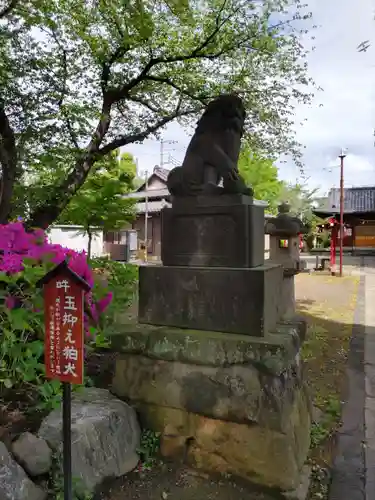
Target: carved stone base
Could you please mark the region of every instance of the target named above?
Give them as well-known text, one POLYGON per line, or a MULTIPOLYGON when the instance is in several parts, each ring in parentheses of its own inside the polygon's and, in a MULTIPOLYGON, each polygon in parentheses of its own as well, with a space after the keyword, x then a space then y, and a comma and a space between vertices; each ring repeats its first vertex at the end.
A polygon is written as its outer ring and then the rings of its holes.
POLYGON ((140 266, 139 271, 139 323, 172 326, 182 328, 237 333, 254 336, 261 336, 273 329, 283 312, 283 303, 281 299, 283 282, 283 271, 280 265, 266 263, 264 266, 244 269, 238 268, 219 268, 156 266, 140 266))
POLYGON ((210 196, 177 198, 173 200, 172 208, 165 208, 162 212, 162 240, 161 257, 164 265, 173 266, 255 267, 264 264, 264 207, 253 204, 252 197, 241 195, 222 195, 220 196, 210 196))
POLYGON ((125 326, 123 334, 112 337, 113 347, 118 352, 112 389, 115 394, 135 406, 145 427, 161 433, 161 452, 163 456, 186 463, 209 472, 231 473, 259 484, 287 492, 298 487, 304 463, 309 449, 311 412, 309 398, 304 384, 299 352, 305 333, 305 323, 295 320, 278 326, 279 332, 263 338, 253 338, 246 336, 197 331, 187 332, 183 330, 143 325, 125 326))

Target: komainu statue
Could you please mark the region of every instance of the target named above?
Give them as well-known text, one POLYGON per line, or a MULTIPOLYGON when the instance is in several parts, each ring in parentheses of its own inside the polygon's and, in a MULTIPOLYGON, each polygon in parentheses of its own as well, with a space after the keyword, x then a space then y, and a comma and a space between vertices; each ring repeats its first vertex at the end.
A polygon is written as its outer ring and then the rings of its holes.
POLYGON ((174 168, 169 174, 167 182, 168 189, 173 196, 190 196, 222 194, 223 193, 253 195, 252 189, 246 186, 239 174, 237 166, 246 113, 241 98, 235 95, 223 95, 210 102, 198 123, 195 132, 187 149, 182 166, 174 168), (222 187, 218 184, 222 182, 222 187))

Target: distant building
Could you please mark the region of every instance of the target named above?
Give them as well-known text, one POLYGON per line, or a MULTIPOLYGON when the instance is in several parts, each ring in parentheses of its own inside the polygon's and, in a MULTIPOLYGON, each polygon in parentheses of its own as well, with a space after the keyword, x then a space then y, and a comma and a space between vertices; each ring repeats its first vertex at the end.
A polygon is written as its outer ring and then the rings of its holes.
MULTIPOLYGON (((350 251, 375 249, 375 187, 361 187, 357 188, 344 188, 344 220, 345 228, 343 238, 343 246, 350 251)), ((340 219, 340 188, 332 188, 329 192, 328 196, 323 204, 313 210, 314 214, 322 218, 335 218, 338 222, 340 219)), ((338 234, 338 242, 340 239, 340 234, 338 234)))
POLYGON ((138 188, 135 193, 130 194, 129 197, 140 199, 136 206, 137 216, 136 220, 132 224, 133 229, 137 230, 139 241, 146 243, 147 250, 149 258, 159 259, 161 254, 161 210, 166 206, 171 206, 170 199, 170 194, 166 185, 169 170, 156 166, 147 181, 138 188), (145 240, 145 224, 146 210, 147 212, 147 243, 145 240))
MULTIPOLYGON (((164 206, 170 206, 170 195, 166 185, 167 178, 169 170, 156 166, 147 180, 147 187, 145 182, 134 192, 126 196, 133 199, 139 200, 136 204, 136 209, 137 215, 135 220, 121 231, 112 232, 107 232, 104 237, 104 246, 107 253, 113 258, 117 260, 124 260, 120 257, 125 253, 124 246, 128 243, 129 230, 133 230, 137 235, 137 245, 139 249, 141 244, 146 244, 145 237, 145 218, 147 210, 147 250, 148 258, 158 260, 161 254, 161 211, 164 206)), ((136 256, 132 250, 132 257, 136 256)))

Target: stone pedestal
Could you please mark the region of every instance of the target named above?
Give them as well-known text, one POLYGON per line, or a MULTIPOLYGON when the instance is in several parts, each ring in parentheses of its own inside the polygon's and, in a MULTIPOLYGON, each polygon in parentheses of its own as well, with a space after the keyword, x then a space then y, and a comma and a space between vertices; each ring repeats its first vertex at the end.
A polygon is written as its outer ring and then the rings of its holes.
POLYGON ((189 266, 246 268, 259 266, 264 263, 264 217, 264 208, 253 204, 253 200, 250 196, 238 195, 224 195, 220 196, 189 197, 174 200, 172 208, 164 208, 162 212, 162 261, 164 266, 189 266))
POLYGON ((281 294, 282 300, 279 301, 279 305, 282 310, 282 317, 285 319, 291 319, 295 317, 296 311, 295 288, 295 273, 284 273, 284 277, 282 285, 282 292, 281 294))
POLYGON ((136 406, 144 426, 161 433, 161 451, 163 456, 184 461, 203 470, 234 474, 285 493, 297 488, 309 447, 310 433, 310 409, 302 373, 299 354, 305 331, 305 323, 294 318, 294 288, 285 286, 286 268, 283 262, 264 262, 264 215, 262 207, 254 205, 251 197, 239 195, 196 197, 174 199, 172 208, 163 210, 162 231, 162 266, 142 266, 139 275, 139 323, 124 327, 120 335, 113 337, 113 346, 118 352, 113 388, 115 393, 136 406))
POLYGON ((260 336, 275 327, 280 315, 279 308, 283 282, 283 272, 281 266, 269 263, 253 268, 223 268, 159 266, 141 266, 139 273, 139 323, 181 327, 191 329, 210 330, 256 336, 260 336))
POLYGON ((112 390, 117 396, 131 402, 137 409, 143 425, 161 433, 161 452, 165 457, 183 461, 195 467, 208 471, 233 474, 260 484, 286 491, 292 490, 298 486, 300 474, 309 449, 310 409, 308 396, 303 383, 299 352, 305 333, 305 323, 297 320, 293 322, 280 323, 265 337, 257 339, 247 336, 141 325, 124 327, 122 334, 115 336, 113 346, 118 352, 112 390))

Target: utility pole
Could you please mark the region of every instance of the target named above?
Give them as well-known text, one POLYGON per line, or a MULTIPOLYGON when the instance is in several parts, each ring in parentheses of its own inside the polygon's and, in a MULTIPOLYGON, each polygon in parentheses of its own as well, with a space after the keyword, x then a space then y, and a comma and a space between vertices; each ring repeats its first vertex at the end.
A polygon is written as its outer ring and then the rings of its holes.
POLYGON ((144 228, 145 248, 145 262, 149 261, 148 260, 148 173, 146 170, 145 175, 145 219, 144 228))
POLYGON ((160 167, 163 167, 164 161, 164 144, 175 144, 179 141, 169 140, 165 140, 162 138, 161 137, 160 144, 160 167))
POLYGON ((164 159, 164 141, 161 137, 160 144, 160 165, 161 169, 163 167, 164 159))
POLYGON ((343 148, 339 156, 340 160, 340 251, 339 270, 339 274, 341 278, 343 275, 343 248, 344 226, 344 158, 346 157, 343 148))

